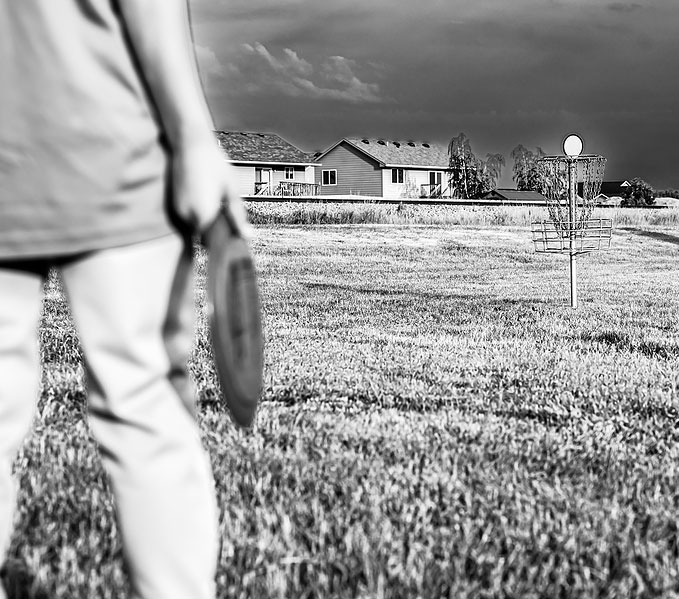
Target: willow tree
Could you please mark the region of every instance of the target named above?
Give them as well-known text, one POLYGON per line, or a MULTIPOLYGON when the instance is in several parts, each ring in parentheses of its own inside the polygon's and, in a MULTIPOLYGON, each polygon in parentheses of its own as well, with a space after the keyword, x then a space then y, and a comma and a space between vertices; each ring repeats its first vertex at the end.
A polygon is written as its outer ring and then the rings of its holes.
POLYGON ((512 150, 511 157, 514 161, 513 170, 513 179, 518 190, 525 191, 537 191, 542 192, 545 184, 545 172, 540 161, 546 154, 540 147, 536 147, 536 153, 519 144, 512 150))
POLYGON ((505 162, 504 157, 500 154, 487 153, 485 161, 476 157, 472 150, 470 140, 464 133, 460 134, 452 139, 448 147, 450 173, 449 178, 449 185, 453 197, 468 199, 478 197, 495 188, 505 162))

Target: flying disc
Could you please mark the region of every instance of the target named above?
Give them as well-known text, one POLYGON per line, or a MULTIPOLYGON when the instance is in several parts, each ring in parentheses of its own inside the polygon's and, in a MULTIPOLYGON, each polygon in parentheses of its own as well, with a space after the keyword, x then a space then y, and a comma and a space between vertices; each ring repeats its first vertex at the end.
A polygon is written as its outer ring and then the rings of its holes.
POLYGON ((215 221, 203 235, 203 240, 208 252, 207 283, 208 316, 215 365, 225 402, 235 422, 242 427, 249 427, 253 424, 262 388, 263 360, 263 341, 260 305, 256 274, 252 257, 246 240, 239 235, 226 210, 222 210, 215 221))

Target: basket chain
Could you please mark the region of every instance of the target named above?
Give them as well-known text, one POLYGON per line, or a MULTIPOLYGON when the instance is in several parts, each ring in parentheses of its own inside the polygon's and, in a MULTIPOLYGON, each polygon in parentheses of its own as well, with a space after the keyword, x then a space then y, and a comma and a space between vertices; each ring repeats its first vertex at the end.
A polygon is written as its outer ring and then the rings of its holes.
POLYGON ((560 159, 542 160, 543 195, 547 198, 548 213, 557 230, 565 234, 574 229, 578 230, 583 229, 590 218, 594 207, 594 200, 600 191, 605 167, 606 159, 601 156, 589 156, 576 159, 576 181, 582 181, 582 186, 577 185, 577 191, 581 198, 578 202, 576 221, 570 225, 568 186, 568 172, 569 162, 567 158, 560 159))

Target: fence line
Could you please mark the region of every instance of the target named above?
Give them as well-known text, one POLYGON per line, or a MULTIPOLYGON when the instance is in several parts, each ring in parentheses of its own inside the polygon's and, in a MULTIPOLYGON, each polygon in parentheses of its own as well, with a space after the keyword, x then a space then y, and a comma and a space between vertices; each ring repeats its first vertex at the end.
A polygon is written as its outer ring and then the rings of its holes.
POLYGON ((513 201, 479 200, 420 198, 386 198, 367 196, 292 196, 270 195, 247 195, 242 197, 246 201, 255 203, 264 202, 291 203, 347 203, 396 205, 400 204, 425 205, 484 206, 546 206, 545 201, 513 201))
MULTIPOLYGON (((283 196, 278 195, 246 195, 242 197, 246 201, 255 203, 262 202, 295 203, 347 203, 400 205, 398 204, 419 205, 481 206, 491 207, 496 206, 529 206, 546 207, 546 202, 537 200, 488 200, 478 199, 474 200, 464 199, 438 198, 386 198, 371 196, 325 196, 315 195, 283 196)), ((639 209, 661 210, 672 208, 669 206, 661 206, 651 205, 639 209)), ((595 208, 612 209, 625 209, 619 206, 596 204, 595 208)))

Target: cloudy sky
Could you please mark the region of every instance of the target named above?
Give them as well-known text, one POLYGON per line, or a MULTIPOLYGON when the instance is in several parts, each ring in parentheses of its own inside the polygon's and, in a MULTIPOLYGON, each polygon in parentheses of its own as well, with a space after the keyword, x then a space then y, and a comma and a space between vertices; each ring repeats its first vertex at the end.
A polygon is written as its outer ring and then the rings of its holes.
POLYGON ((585 151, 608 157, 606 179, 642 177, 658 188, 679 186, 679 1, 669 0, 190 0, 194 35, 202 77, 218 129, 276 132, 306 151, 324 150, 342 137, 377 137, 446 143, 461 131, 467 134, 477 155, 501 152, 508 162, 501 183, 511 185, 511 150, 518 144, 556 154, 565 134, 576 130, 585 140, 585 151))

